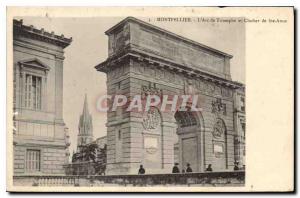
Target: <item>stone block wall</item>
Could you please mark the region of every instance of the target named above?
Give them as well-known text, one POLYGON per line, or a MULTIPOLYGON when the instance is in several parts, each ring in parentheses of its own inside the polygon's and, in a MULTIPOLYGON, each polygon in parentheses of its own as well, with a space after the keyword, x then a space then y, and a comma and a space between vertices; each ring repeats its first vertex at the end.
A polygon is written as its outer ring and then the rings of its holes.
POLYGON ((66 152, 64 147, 58 147, 36 146, 25 146, 27 145, 17 146, 18 145, 14 146, 14 171, 15 175, 37 175, 35 174, 41 175, 64 174, 63 164, 64 165, 65 164, 66 152), (41 171, 32 173, 33 172, 28 172, 26 169, 26 155, 27 149, 32 149, 40 151, 41 160, 40 161, 40 170, 41 171))
POLYGON ((63 67, 64 53, 63 49, 70 44, 71 39, 67 39, 42 30, 35 29, 33 26, 25 26, 22 21, 14 21, 13 55, 14 91, 14 127, 15 127, 13 140, 14 144, 14 175, 35 174, 63 174, 64 172, 62 165, 68 161, 68 149, 69 143, 67 139, 67 134, 65 124, 63 118, 63 67), (40 90, 40 108, 25 105, 26 75, 30 75, 41 79, 40 90), (33 173, 29 173, 26 169, 26 153, 28 149, 39 151, 40 155, 40 169, 33 173))
POLYGON ((203 171, 211 163, 214 171, 232 170, 234 163, 234 140, 236 133, 234 126, 234 103, 233 94, 236 88, 240 86, 231 80, 230 69, 230 55, 184 38, 134 18, 130 17, 105 32, 109 38, 109 59, 95 67, 99 71, 107 73, 107 84, 108 94, 122 94, 127 96, 142 95, 152 91, 154 95, 198 95, 197 107, 203 109, 194 116, 197 121, 196 126, 190 131, 185 128, 179 129, 178 124, 174 116, 175 112, 159 112, 161 119, 158 131, 153 133, 145 128, 145 112, 125 112, 121 109, 108 113, 108 174, 125 173, 136 173, 140 164, 144 163, 148 152, 158 152, 156 164, 152 165, 147 164, 146 170, 161 171, 169 174, 174 163, 174 145, 178 140, 179 146, 179 155, 180 169, 184 169, 188 160, 193 160, 193 171, 203 171), (156 136, 158 145, 155 151, 146 147, 145 140, 149 134, 152 138, 156 136), (190 159, 185 155, 184 144, 189 149, 193 149, 194 156, 190 159), (190 148, 187 141, 191 141, 194 146, 190 148), (161 166, 157 167, 158 162, 161 166))
MULTIPOLYGON (((203 108, 200 113, 202 121, 199 131, 195 134, 197 139, 197 144, 201 145, 197 150, 198 166, 195 171, 204 171, 208 164, 212 164, 215 171, 232 169, 234 162, 234 153, 233 108, 233 100, 231 96, 232 90, 210 82, 205 81, 201 79, 192 79, 194 88, 197 95, 199 95, 198 102, 198 107, 203 108), (226 132, 221 138, 213 137, 214 128, 217 118, 223 121, 226 132), (226 106, 226 112, 217 114, 212 112, 212 103, 221 98, 222 103, 226 106), (223 147, 223 154, 214 152, 214 147, 215 143, 223 147), (222 90, 227 90, 230 95, 222 96, 222 90)), ((144 143, 145 137, 149 136, 145 131, 143 124, 143 112, 126 112, 124 108, 123 109, 108 113, 108 174, 127 173, 137 173, 140 164, 144 165, 147 152, 145 152, 144 143)), ((183 74, 177 73, 164 69, 159 69, 148 63, 130 59, 130 61, 117 66, 110 72, 108 72, 108 94, 112 95, 117 94, 123 94, 127 96, 141 95, 144 87, 155 85, 156 89, 161 90, 163 94, 166 94, 171 96, 177 94, 181 95, 185 93, 186 82, 191 79, 183 74)), ((181 140, 188 137, 184 134, 179 137, 177 133, 177 125, 174 116, 175 112, 160 112, 161 116, 161 128, 157 135, 159 145, 158 151, 158 155, 161 160, 152 165, 148 165, 144 168, 154 173, 157 172, 170 173, 174 162, 174 145, 179 138, 179 145, 182 146, 181 140), (160 162, 160 167, 156 165, 160 162)), ((182 164, 179 166, 184 169, 186 165, 182 164)), ((151 133, 150 136, 155 136, 151 133)))

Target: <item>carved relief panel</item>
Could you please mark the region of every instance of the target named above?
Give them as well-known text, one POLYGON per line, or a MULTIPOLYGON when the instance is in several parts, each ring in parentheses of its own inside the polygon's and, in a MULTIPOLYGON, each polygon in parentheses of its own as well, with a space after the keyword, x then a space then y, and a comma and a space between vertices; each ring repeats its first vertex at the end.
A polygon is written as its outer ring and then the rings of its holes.
POLYGON ((227 115, 226 108, 226 104, 224 103, 222 103, 222 99, 220 98, 216 98, 218 99, 213 100, 211 104, 211 109, 212 107, 211 112, 214 113, 218 118, 221 115, 227 115))
POLYGON ((224 123, 223 120, 218 118, 218 120, 217 118, 213 127, 213 131, 212 133, 214 138, 218 139, 222 138, 225 134, 225 132, 226 128, 224 123))
POLYGON ((149 85, 148 86, 144 85, 141 88, 142 92, 141 90, 141 97, 142 99, 146 99, 147 96, 152 95, 156 95, 160 97, 162 97, 163 93, 162 89, 157 88, 155 83, 149 82, 149 85))
POLYGON ((132 70, 131 71, 139 76, 143 76, 146 77, 151 78, 154 80, 158 80, 162 82, 165 82, 173 84, 183 84, 184 78, 180 73, 177 73, 161 67, 154 66, 147 62, 142 59, 138 61, 135 60, 131 62, 131 66, 132 70))
POLYGON ((224 157, 224 155, 226 151, 226 127, 223 120, 219 118, 218 117, 215 121, 212 131, 212 135, 213 137, 212 141, 213 145, 213 152, 215 157, 218 158, 224 157))
POLYGON ((143 159, 142 161, 143 165, 149 169, 156 169, 160 167, 161 167, 161 157, 162 153, 161 140, 162 133, 161 116, 159 110, 155 107, 151 107, 148 111, 144 112, 143 117, 143 123, 142 121, 143 127, 143 149, 144 147, 143 155, 143 159))
POLYGON ((197 93, 197 92, 206 94, 218 97, 221 97, 232 98, 233 94, 233 92, 230 88, 226 87, 223 87, 220 85, 215 84, 215 83, 204 80, 198 79, 187 79, 186 81, 185 79, 185 84, 190 86, 194 87, 195 93, 197 93))
POLYGON ((148 131, 151 130, 156 129, 159 125, 160 127, 161 121, 161 117, 158 109, 154 107, 151 107, 149 111, 145 112, 144 111, 143 118, 143 125, 144 129, 148 131))

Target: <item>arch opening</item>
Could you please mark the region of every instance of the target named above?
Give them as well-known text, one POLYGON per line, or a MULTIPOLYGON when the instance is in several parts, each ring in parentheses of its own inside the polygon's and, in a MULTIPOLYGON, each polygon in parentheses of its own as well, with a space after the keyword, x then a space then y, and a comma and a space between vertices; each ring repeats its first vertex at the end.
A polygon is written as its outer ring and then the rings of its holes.
POLYGON ((203 127, 200 121, 201 119, 197 112, 187 111, 177 111, 174 115, 177 124, 177 128, 176 132, 178 139, 178 143, 175 144, 174 149, 174 162, 179 164, 181 172, 184 172, 188 169, 188 163, 193 172, 200 172, 202 169, 202 153, 201 155, 203 143, 200 142, 202 141, 201 134, 201 127, 203 127))

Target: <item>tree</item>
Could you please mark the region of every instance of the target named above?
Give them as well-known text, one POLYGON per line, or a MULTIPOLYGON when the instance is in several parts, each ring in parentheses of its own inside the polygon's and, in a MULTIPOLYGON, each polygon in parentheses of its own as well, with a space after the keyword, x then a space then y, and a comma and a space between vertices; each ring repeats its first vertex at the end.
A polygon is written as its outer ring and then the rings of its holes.
POLYGON ((106 161, 107 147, 105 144, 104 148, 100 148, 96 143, 90 143, 92 144, 85 145, 81 145, 79 149, 78 148, 79 152, 73 154, 72 158, 72 162, 74 166, 74 173, 72 174, 81 175, 90 175, 94 174, 99 175, 105 174, 106 166, 106 161))
POLYGON ((95 174, 100 175, 105 174, 106 166, 107 156, 106 158, 107 154, 107 147, 105 143, 104 148, 99 148, 98 151, 96 163, 94 165, 95 170, 95 174))
POLYGON ((90 161, 95 162, 96 160, 96 152, 98 148, 98 145, 95 143, 94 143, 84 146, 83 150, 82 154, 83 152, 83 161, 90 161))

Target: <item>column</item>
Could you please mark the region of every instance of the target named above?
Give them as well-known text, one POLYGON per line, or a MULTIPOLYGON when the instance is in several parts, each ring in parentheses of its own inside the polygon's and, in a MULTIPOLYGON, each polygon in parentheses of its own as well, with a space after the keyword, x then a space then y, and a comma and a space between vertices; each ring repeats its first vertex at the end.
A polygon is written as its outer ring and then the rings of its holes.
POLYGON ((175 137, 173 136, 177 136, 176 132, 177 126, 175 123, 176 122, 168 122, 166 121, 162 123, 162 170, 163 168, 166 172, 167 173, 171 173, 173 165, 174 165, 174 139, 175 137))
POLYGON ((55 64, 55 121, 59 123, 63 123, 63 116, 62 118, 63 112, 63 57, 56 57, 55 64))

